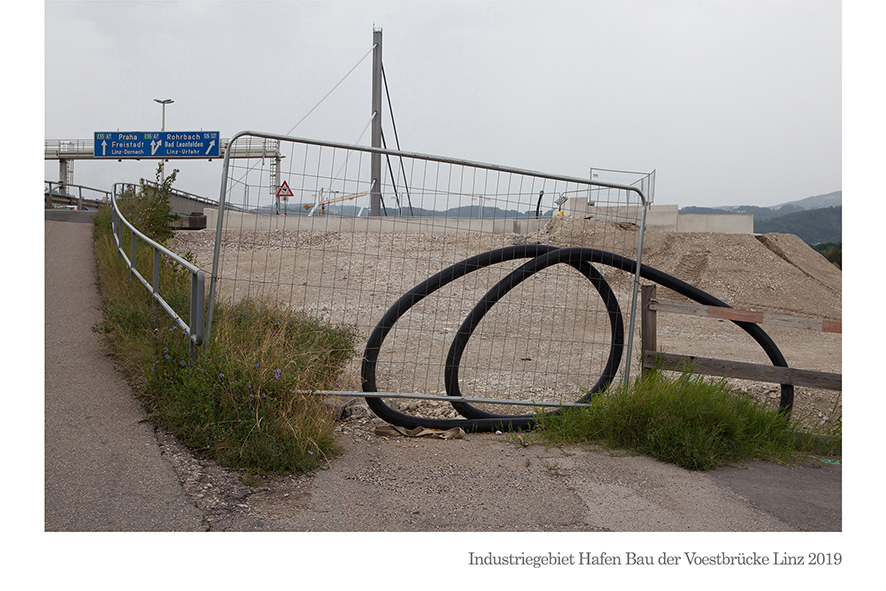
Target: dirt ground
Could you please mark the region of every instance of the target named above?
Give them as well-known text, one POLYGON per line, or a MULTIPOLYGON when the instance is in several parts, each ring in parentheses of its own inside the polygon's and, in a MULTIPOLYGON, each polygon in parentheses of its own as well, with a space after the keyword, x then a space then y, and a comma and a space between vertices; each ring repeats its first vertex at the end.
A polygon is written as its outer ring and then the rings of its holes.
MULTIPOLYGON (((220 293, 224 298, 266 297, 339 323, 354 325, 366 338, 389 307, 407 291, 446 266, 485 251, 526 242, 557 246, 590 246, 636 259, 637 229, 611 224, 590 224, 569 218, 554 220, 535 235, 493 234, 374 234, 226 231, 222 247, 220 293)), ((610 327, 602 300, 576 271, 559 264, 522 283, 488 311, 467 344, 459 371, 459 383, 465 396, 574 402, 598 379, 611 348, 610 327)), ((803 317, 838 320, 842 318, 842 272, 794 235, 778 234, 761 235, 645 232, 642 263, 681 279, 738 308, 803 317)), ((467 314, 493 284, 525 260, 516 260, 470 274, 424 299, 396 322, 381 350, 378 363, 379 391, 444 395, 443 367, 452 339, 467 314)), ((663 313, 658 314, 658 346, 666 352, 754 363, 770 363, 759 345, 731 322, 663 313)), ((764 325, 792 368, 841 373, 842 335, 764 325)), ((797 387, 794 413, 811 424, 825 423, 842 414, 839 393, 797 387)), ((191 252, 203 268, 211 269, 214 230, 179 232, 173 242, 178 252, 191 252)), ((625 272, 597 265, 616 294, 627 327, 633 277, 625 272)), ((388 404, 419 416, 456 418, 457 414, 448 405, 389 400, 388 404)), ((733 379, 736 389, 777 404, 779 386, 733 379)), ((336 389, 361 391, 359 355, 349 366, 336 389)), ((639 321, 635 330, 631 375, 638 373, 639 321)), ((658 299, 686 299, 660 286, 658 299)), ((482 405, 494 413, 511 414, 514 407, 482 405)))
MULTIPOLYGON (((314 474, 265 478, 259 487, 244 486, 239 476, 192 456, 168 437, 163 446, 190 493, 211 516, 209 530, 376 531, 794 531, 801 528, 759 511, 738 495, 718 488, 710 478, 644 458, 615 456, 600 450, 547 449, 501 434, 481 434, 450 440, 380 436, 375 430, 387 424, 372 415, 358 397, 343 412, 337 427, 345 455, 314 474), (624 511, 601 510, 604 504, 621 506, 624 511)), ((226 235, 222 276, 230 278, 220 292, 233 300, 246 294, 273 297, 286 303, 309 302, 333 322, 353 323, 367 334, 396 298, 445 266, 491 248, 537 241, 556 246, 589 245, 635 258, 636 231, 629 228, 606 228, 606 236, 586 236, 587 228, 575 220, 558 220, 537 236, 491 235, 472 240, 452 235, 386 237, 400 242, 392 252, 434 253, 428 258, 371 257, 379 236, 357 245, 353 236, 335 235, 226 235), (348 296, 337 302, 336 292, 348 296)), ((842 320, 842 272, 793 235, 686 234, 646 232, 642 262, 686 281, 738 308, 806 317, 842 320)), ((551 303, 576 299, 573 293, 592 291, 572 277, 551 291, 541 291, 541 281, 520 292, 486 328, 464 355, 482 359, 476 372, 468 366, 460 376, 469 396, 523 388, 533 399, 575 397, 579 385, 596 379, 608 346, 608 326, 598 310, 573 312, 565 319, 551 319, 551 303), (571 349, 594 350, 573 364, 562 351, 529 350, 530 342, 570 334, 571 349), (483 344, 502 341, 506 356, 483 344), (589 324, 593 328, 575 337, 576 324, 589 324), (543 371, 514 370, 530 365, 530 359, 543 371), (531 320, 540 315, 549 319, 543 328, 531 320), (501 335, 518 332, 509 342, 501 335)), ((379 391, 405 389, 442 394, 441 377, 400 366, 394 357, 405 354, 414 367, 439 365, 461 320, 492 282, 522 261, 517 261, 492 277, 464 283, 446 297, 409 312, 401 334, 394 334, 378 370, 392 375, 379 391), (423 326, 422 337, 411 333, 423 326)), ((667 352, 760 363, 768 361, 755 342, 729 322, 659 313, 657 342, 667 352)), ((841 373, 842 335, 766 326, 791 367, 841 373)), ((842 415, 841 393, 797 387, 793 413, 809 424, 828 426, 842 415)), ((203 269, 211 268, 213 231, 179 232, 173 241, 176 251, 193 253, 203 269)), ((445 402, 388 401, 406 413, 431 417, 457 417, 445 402)), ((777 406, 779 386, 732 379, 733 388, 777 406)), ((631 279, 603 269, 627 316, 631 279)), ((341 388, 359 390, 359 375, 352 367, 341 388)), ((658 299, 682 299, 659 287, 658 299)))

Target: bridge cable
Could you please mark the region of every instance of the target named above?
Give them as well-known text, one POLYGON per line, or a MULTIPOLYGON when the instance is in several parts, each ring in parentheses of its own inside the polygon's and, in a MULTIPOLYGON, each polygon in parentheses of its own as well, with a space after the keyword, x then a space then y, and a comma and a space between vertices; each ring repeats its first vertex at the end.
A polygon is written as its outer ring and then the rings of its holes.
MULTIPOLYGON (((388 85, 386 79, 384 65, 381 63, 381 69, 382 77, 390 113, 395 142, 398 151, 401 150, 390 97, 388 85)), ((408 203, 410 210, 410 215, 414 217, 414 213, 412 207, 411 198, 409 190, 405 168, 403 165, 403 158, 399 156, 400 167, 403 174, 404 184, 408 203)))
POLYGON ((300 120, 284 135, 289 135, 315 110, 328 98, 361 63, 372 53, 375 48, 375 43, 370 49, 345 75, 339 82, 335 84, 329 92, 321 98, 319 102, 300 120))

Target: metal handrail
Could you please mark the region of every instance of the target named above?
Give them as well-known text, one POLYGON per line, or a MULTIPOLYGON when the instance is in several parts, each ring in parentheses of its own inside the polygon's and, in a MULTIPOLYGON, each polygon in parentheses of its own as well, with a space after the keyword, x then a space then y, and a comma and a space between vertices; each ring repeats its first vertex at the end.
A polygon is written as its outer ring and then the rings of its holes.
POLYGON ((164 247, 137 230, 125 218, 119 210, 116 198, 118 185, 125 185, 125 183, 115 183, 111 198, 111 213, 112 233, 117 249, 129 268, 131 276, 137 278, 150 293, 152 298, 167 312, 188 337, 191 359, 196 360, 198 347, 204 343, 204 325, 205 275, 203 270, 164 247), (161 253, 191 272, 190 315, 190 326, 179 316, 163 298, 159 292, 160 276, 160 257, 161 253), (137 245, 139 239, 151 246, 153 250, 152 284, 148 282, 135 267, 137 245), (122 246, 122 231, 121 224, 131 231, 130 257, 128 257, 122 246))
POLYGON ((44 192, 45 198, 47 208, 51 208, 53 196, 61 199, 77 199, 78 208, 82 206, 84 200, 97 204, 103 204, 107 202, 110 192, 88 186, 56 181, 45 180, 44 182, 47 187, 44 192), (83 191, 84 189, 102 194, 101 200, 97 198, 83 197, 83 191), (70 189, 77 189, 77 194, 76 196, 69 192, 70 189), (53 190, 58 190, 57 194, 53 195, 53 190))

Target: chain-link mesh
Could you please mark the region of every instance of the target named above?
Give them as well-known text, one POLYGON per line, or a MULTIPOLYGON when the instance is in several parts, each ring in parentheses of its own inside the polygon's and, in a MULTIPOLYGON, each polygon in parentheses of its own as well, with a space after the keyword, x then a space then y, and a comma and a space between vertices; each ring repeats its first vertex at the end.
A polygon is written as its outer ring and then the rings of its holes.
MULTIPOLYGON (((596 179, 580 179, 416 154, 247 133, 233 137, 230 148, 271 138, 280 145, 277 157, 226 159, 222 185, 223 215, 208 222, 218 230, 211 291, 215 301, 235 302, 245 298, 271 300, 336 325, 355 327, 365 340, 388 309, 411 289, 452 265, 478 254, 517 245, 596 248, 636 259, 641 238, 644 205, 642 193, 626 186, 604 186, 596 179), (381 158, 381 179, 371 178, 372 158, 381 158), (379 216, 369 216, 374 195, 379 216)), ((499 399, 572 402, 597 381, 609 357, 612 340, 612 313, 590 279, 569 265, 553 265, 518 283, 485 314, 470 336, 459 363, 459 385, 463 396, 499 399)), ((377 362, 378 391, 421 394, 444 394, 444 368, 454 337, 470 312, 493 286, 529 259, 522 258, 480 268, 428 295, 399 318, 384 340, 377 362)), ((605 266, 596 267, 619 300, 626 332, 635 277, 605 266)), ((363 341, 338 390, 361 392, 360 365, 363 341)), ((513 412, 499 405, 482 407, 497 414, 513 412)), ((410 411, 423 413, 419 403, 412 401, 410 411)))

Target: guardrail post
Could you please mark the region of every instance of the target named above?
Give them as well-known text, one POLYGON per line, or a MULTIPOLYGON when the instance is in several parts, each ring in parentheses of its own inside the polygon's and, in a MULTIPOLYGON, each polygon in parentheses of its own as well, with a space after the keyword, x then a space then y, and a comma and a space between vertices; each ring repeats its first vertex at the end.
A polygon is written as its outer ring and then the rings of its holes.
POLYGON ((650 309, 650 304, 657 296, 657 286, 653 284, 649 285, 643 285, 641 288, 641 371, 645 371, 649 369, 645 360, 645 355, 646 351, 657 352, 657 325, 656 312, 650 309))
POLYGON ((136 267, 137 247, 137 237, 135 232, 131 232, 131 242, 130 265, 130 284, 135 276, 136 267))
POLYGON ((197 347, 203 345, 204 329, 205 282, 205 278, 202 271, 197 271, 196 273, 192 272, 191 279, 190 317, 188 323, 190 327, 190 353, 192 362, 197 360, 197 347))
POLYGON ((159 293, 160 275, 160 252, 155 245, 153 249, 153 276, 152 289, 153 287, 152 296, 152 306, 156 311, 157 305, 157 297, 159 293))

